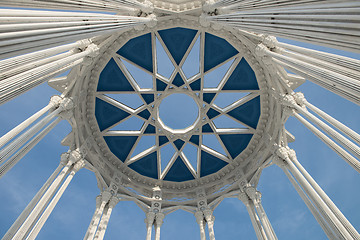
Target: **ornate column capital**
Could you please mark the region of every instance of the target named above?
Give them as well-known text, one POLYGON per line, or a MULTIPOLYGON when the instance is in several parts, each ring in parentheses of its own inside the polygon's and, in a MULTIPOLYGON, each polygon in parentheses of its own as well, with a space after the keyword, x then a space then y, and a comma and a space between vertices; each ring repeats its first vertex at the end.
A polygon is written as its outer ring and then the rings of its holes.
POLYGON ((83 158, 81 153, 79 149, 74 149, 76 150, 71 151, 68 156, 68 158, 71 163, 75 163, 82 159, 83 158))
POLYGON ((60 159, 61 157, 60 163, 63 167, 64 166, 68 164, 69 160, 69 158, 70 154, 67 152, 63 153, 62 152, 60 159))
POLYGON ((251 200, 255 200, 256 196, 256 192, 257 192, 255 188, 252 186, 247 186, 249 187, 245 187, 244 190, 245 192, 251 200))
POLYGON ((71 174, 73 174, 73 175, 78 171, 84 167, 85 167, 85 161, 82 159, 78 161, 74 164, 71 174))
POLYGON ((204 216, 206 221, 209 222, 214 222, 215 218, 213 215, 213 211, 209 209, 207 209, 203 211, 204 216))
POLYGON ((237 197, 238 197, 238 199, 244 203, 246 206, 249 202, 249 198, 248 195, 244 192, 240 192, 237 197))
POLYGON ((147 226, 152 225, 153 225, 155 218, 155 213, 151 211, 150 211, 146 213, 146 217, 144 221, 145 222, 147 226))
POLYGON ((112 195, 110 192, 111 191, 106 190, 102 192, 101 195, 102 202, 106 202, 106 203, 111 199, 112 195))
POLYGON ((100 206, 101 202, 101 195, 98 195, 96 198, 96 207, 98 208, 100 206))
POLYGON ((56 95, 55 95, 51 97, 49 103, 51 106, 51 108, 55 108, 59 107, 60 103, 61 103, 62 99, 60 96, 56 95))
POLYGON ((196 211, 194 214, 195 217, 197 222, 199 225, 203 223, 202 222, 204 221, 204 216, 203 211, 196 211))
POLYGON ((199 22, 201 26, 205 27, 209 27, 211 25, 210 21, 207 20, 208 15, 206 13, 202 13, 199 18, 199 22))
POLYGON ((109 207, 112 209, 115 207, 120 200, 118 197, 114 196, 113 195, 110 199, 109 203, 109 207))
POLYGON ((278 43, 278 42, 275 36, 270 36, 265 34, 263 35, 262 36, 262 42, 264 45, 270 49, 275 49, 277 47, 278 43))
POLYGON ((159 212, 158 214, 157 212, 155 217, 157 226, 161 226, 163 223, 165 216, 163 213, 159 212))
POLYGON ((157 15, 150 13, 152 14, 150 14, 146 17, 150 19, 147 23, 146 21, 146 26, 150 27, 151 28, 155 27, 157 25, 158 21, 157 17, 155 16, 157 15))
POLYGON ((92 43, 90 39, 83 39, 76 42, 80 45, 77 47, 83 51, 85 50, 87 46, 88 46, 92 43))

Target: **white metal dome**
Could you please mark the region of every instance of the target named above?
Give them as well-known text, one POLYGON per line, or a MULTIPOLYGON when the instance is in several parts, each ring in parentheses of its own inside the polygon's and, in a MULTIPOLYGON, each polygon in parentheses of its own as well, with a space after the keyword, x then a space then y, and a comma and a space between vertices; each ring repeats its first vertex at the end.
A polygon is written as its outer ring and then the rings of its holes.
MULTIPOLYGON (((188 1, 84 0, 80 1, 6 0, 0 3, 0 101, 6 110, 34 88, 45 82, 61 94, 51 97, 49 104, 0 138, 0 175, 6 182, 13 181, 6 175, 42 139, 63 119, 71 125, 71 132, 60 142, 69 149, 62 154, 60 164, 6 233, 2 239, 35 239, 77 172, 84 167, 95 176, 100 195, 96 199, 96 209, 83 239, 103 239, 113 209, 119 201, 133 201, 145 212, 146 239, 150 240, 154 227, 155 239, 160 239, 160 229, 165 218, 175 211, 181 209, 193 214, 198 225, 201 239, 215 239, 213 211, 226 199, 237 198, 244 203, 258 239, 277 239, 277 226, 273 228, 263 206, 259 189, 263 170, 275 164, 283 171, 324 232, 329 239, 360 239, 359 233, 300 163, 288 143, 296 141, 293 132, 302 134, 288 118, 292 116, 333 150, 354 169, 338 166, 357 182, 360 169, 360 135, 308 101, 298 89, 309 89, 309 96, 330 97, 335 94, 349 101, 348 109, 360 104, 359 83, 359 39, 360 5, 355 1, 251 1, 188 1), (307 80, 333 93, 326 96, 311 92, 315 85, 305 85, 307 80), (312 44, 326 47, 324 51, 314 50, 312 44), (341 51, 354 52, 351 57, 343 56, 341 51), (287 39, 298 41, 291 45, 287 39)), ((262 192, 277 191, 271 180, 281 179, 272 167, 262 192)), ((326 169, 326 163, 309 159, 306 163, 326 169)), ((308 158, 319 155, 308 150, 297 154, 308 158)), ((24 105, 37 106, 23 98, 24 105)), ((349 118, 356 118, 360 115, 355 111, 349 118)), ((37 172, 30 168, 21 171, 37 172)), ((278 204, 273 201, 266 206, 278 204)))

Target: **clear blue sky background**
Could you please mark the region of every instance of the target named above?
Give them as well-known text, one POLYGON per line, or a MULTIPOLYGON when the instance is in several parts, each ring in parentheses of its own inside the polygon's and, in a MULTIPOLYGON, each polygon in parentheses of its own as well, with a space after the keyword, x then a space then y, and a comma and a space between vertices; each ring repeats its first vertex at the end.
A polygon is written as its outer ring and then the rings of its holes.
MULTIPOLYGON (((286 125, 287 129, 296 137, 296 142, 289 145, 297 151, 298 159, 360 232, 360 213, 359 209, 360 197, 360 175, 348 165, 295 119, 291 118, 286 125)), ((60 146, 60 142, 71 130, 69 124, 62 122, 49 134, 0 181, 0 237, 4 234, 34 195, 58 165, 61 153, 67 151, 67 147, 60 146)), ((263 193, 263 204, 277 234, 280 239, 327 239, 321 229, 282 171, 277 166, 271 166, 263 171, 258 188, 263 193)), ((42 230, 37 239, 82 239, 86 231, 95 207, 95 198, 99 193, 94 175, 91 171, 81 170, 76 175, 42 230)), ((236 199, 225 199, 215 211, 215 231, 217 240, 244 239, 256 239, 253 229, 246 210, 242 203, 236 199)), ((44 84, 1 106, 0 107, 0 135, 4 134, 47 104, 51 96, 59 93, 44 84)), ((306 83, 296 90, 302 91, 310 102, 349 126, 360 133, 360 112, 358 106, 331 93, 310 82, 306 83)), ((145 239, 145 231, 144 214, 133 202, 119 202, 112 214, 105 239, 145 239)), ((161 238, 167 240, 200 239, 198 227, 194 217, 189 213, 180 210, 166 216, 162 229, 161 238)), ((324 49, 326 51, 337 52, 356 58, 360 56, 339 51, 324 49)))

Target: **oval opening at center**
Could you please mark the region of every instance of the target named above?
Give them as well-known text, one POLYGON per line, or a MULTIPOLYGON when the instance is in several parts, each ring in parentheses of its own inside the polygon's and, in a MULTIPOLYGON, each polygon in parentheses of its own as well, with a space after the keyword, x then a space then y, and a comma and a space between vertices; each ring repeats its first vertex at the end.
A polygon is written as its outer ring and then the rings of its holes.
POLYGON ((181 93, 176 93, 170 95, 163 99, 159 107, 159 115, 163 123, 167 126, 173 129, 184 129, 190 126, 194 123, 198 116, 198 110, 199 112, 198 106, 192 97, 188 96, 187 94, 181 93))

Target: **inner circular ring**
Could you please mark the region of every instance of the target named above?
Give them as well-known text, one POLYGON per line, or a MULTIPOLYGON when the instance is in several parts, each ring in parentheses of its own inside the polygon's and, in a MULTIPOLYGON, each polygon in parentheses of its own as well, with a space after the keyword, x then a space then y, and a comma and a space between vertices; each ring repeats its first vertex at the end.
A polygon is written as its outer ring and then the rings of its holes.
POLYGON ((191 96, 185 93, 174 93, 164 97, 158 107, 158 113, 160 123, 165 129, 172 130, 175 132, 182 131, 187 131, 193 129, 198 121, 200 114, 200 109, 199 105, 195 99, 191 96))

